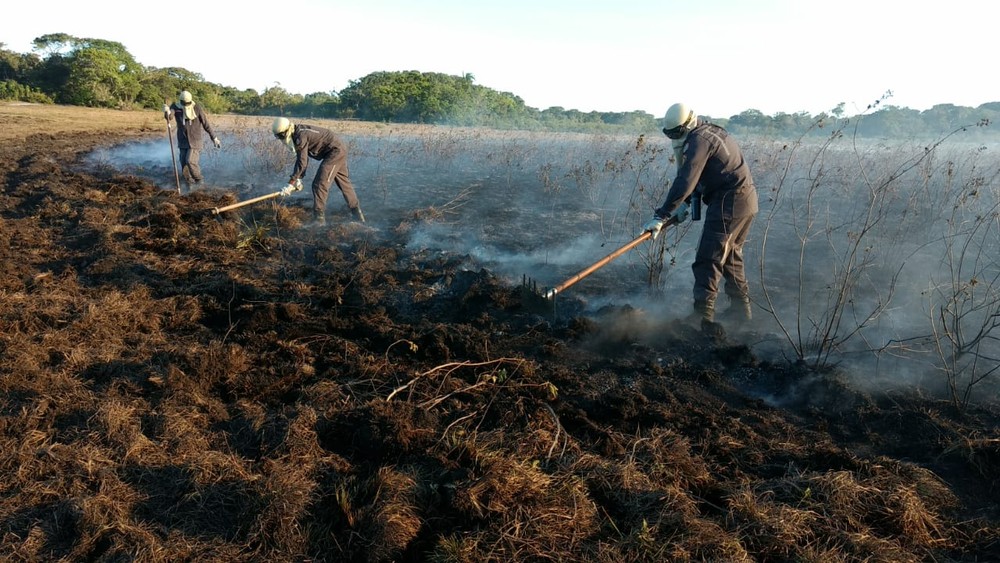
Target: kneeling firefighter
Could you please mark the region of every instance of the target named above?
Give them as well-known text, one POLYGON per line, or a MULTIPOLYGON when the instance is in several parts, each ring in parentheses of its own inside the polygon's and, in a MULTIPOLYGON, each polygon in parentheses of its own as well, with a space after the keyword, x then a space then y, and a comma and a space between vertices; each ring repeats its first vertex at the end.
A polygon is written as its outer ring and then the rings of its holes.
POLYGON ((366 222, 349 175, 346 144, 330 130, 312 125, 295 124, 285 117, 275 118, 272 127, 272 132, 276 138, 284 143, 297 157, 295 166, 289 180, 289 185, 293 185, 304 176, 310 157, 321 162, 312 183, 314 220, 319 225, 326 225, 325 212, 330 185, 334 181, 340 190, 354 219, 361 222, 366 222))
POLYGON ((663 205, 654 211, 654 217, 643 226, 643 230, 651 232, 655 238, 669 218, 676 217, 682 223, 690 214, 692 201, 698 206, 703 202, 707 207, 702 234, 692 267, 694 278, 694 318, 709 322, 715 321, 715 307, 721 279, 725 278, 725 292, 730 299, 730 308, 722 315, 738 322, 751 320, 752 312, 744 266, 743 247, 758 209, 758 198, 750 170, 735 139, 724 128, 699 119, 689 107, 680 102, 669 107, 665 115, 663 133, 671 140, 676 160, 677 174, 663 205))

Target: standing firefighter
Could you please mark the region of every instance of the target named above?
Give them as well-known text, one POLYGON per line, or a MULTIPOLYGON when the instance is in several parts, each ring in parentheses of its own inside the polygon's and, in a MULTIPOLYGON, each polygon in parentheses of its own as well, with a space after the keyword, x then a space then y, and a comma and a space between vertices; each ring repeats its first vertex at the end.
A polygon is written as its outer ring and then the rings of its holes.
POLYGON ((355 221, 366 222, 349 175, 347 160, 347 149, 345 143, 330 130, 312 125, 294 124, 286 118, 281 117, 274 120, 271 131, 277 139, 282 141, 297 157, 296 163, 289 181, 290 186, 304 177, 310 157, 321 162, 312 183, 314 217, 316 225, 326 225, 325 212, 330 185, 334 181, 340 190, 355 221))
POLYGON ((703 230, 692 268, 694 276, 694 317, 709 322, 715 321, 714 312, 720 281, 725 278, 725 293, 730 297, 730 308, 722 315, 736 322, 749 321, 752 315, 749 291, 744 268, 743 247, 758 209, 757 194, 750 170, 737 143, 725 129, 701 120, 684 104, 676 103, 666 111, 663 133, 672 141, 678 171, 665 202, 642 228, 656 236, 669 218, 676 217, 681 223, 689 215, 691 204, 700 205, 699 198, 708 206, 703 230))
POLYGON ((183 90, 179 95, 179 101, 169 105, 164 105, 164 117, 169 121, 172 117, 177 125, 177 138, 183 177, 189 188, 192 184, 196 185, 203 181, 200 165, 200 154, 203 144, 202 130, 206 131, 217 149, 221 147, 221 143, 213 131, 209 122, 207 112, 199 105, 194 102, 191 93, 183 90))

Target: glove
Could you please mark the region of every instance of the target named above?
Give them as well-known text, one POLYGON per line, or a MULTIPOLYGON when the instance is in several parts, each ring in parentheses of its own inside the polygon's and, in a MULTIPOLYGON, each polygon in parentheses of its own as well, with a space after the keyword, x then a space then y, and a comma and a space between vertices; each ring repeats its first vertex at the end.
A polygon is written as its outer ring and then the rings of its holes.
POLYGON ((212 140, 216 148, 221 148, 221 143, 219 139, 217 138, 213 138, 212 140))
POLYGON ((642 228, 644 232, 652 232, 652 239, 655 240, 666 221, 665 219, 659 217, 654 215, 654 217, 645 223, 642 228))
POLYGON ((170 107, 170 106, 165 104, 163 107, 163 110, 165 118, 169 118, 170 112, 171 112, 170 107))
POLYGON ((293 182, 291 182, 284 188, 280 192, 283 197, 291 194, 296 191, 300 191, 304 188, 300 178, 293 182))
POLYGON ((671 217, 676 219, 676 223, 678 224, 682 223, 687 220, 690 214, 690 206, 687 202, 683 202, 671 215, 671 217))

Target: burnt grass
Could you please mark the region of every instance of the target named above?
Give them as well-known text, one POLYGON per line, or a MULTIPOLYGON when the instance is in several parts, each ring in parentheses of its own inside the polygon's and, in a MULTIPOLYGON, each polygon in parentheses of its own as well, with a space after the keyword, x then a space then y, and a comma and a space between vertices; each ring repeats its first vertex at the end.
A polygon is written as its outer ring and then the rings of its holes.
POLYGON ((918 392, 878 396, 852 389, 839 374, 763 361, 724 334, 707 334, 686 325, 664 326, 654 345, 614 328, 640 311, 621 308, 543 316, 524 307, 521 291, 484 270, 467 270, 462 256, 405 250, 399 235, 420 221, 435 221, 434 209, 416 210, 380 229, 335 221, 325 232, 302 227, 307 211, 270 202, 215 216, 208 210, 237 200, 222 192, 179 195, 141 178, 82 165, 82 156, 108 136, 38 134, 0 148, 0 401, 0 559, 11 561, 1000 561, 1000 410, 993 401, 958 412, 950 403, 918 392))

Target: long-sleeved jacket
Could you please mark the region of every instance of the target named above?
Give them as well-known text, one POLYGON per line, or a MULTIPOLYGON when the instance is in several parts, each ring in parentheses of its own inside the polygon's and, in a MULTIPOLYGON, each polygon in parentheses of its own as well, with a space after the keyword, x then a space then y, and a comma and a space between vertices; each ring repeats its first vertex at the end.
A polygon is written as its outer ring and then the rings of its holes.
POLYGON ((718 214, 722 217, 746 217, 758 212, 757 195, 750 170, 737 143, 724 128, 710 123, 701 123, 689 132, 682 151, 682 157, 675 180, 668 193, 665 203, 655 212, 658 217, 668 218, 696 189, 700 189, 702 201, 708 206, 708 214, 718 214))
POLYGON ((331 131, 324 128, 308 125, 296 125, 292 137, 297 156, 297 160, 289 182, 293 183, 303 177, 306 171, 310 157, 319 160, 323 160, 331 156, 336 157, 346 154, 346 147, 343 141, 331 131))
POLYGON ((170 105, 170 111, 177 125, 177 134, 178 148, 185 149, 193 148, 201 150, 204 146, 202 130, 208 133, 210 139, 215 139, 215 135, 212 129, 208 119, 207 113, 203 111, 200 105, 195 102, 194 109, 196 116, 194 120, 186 120, 184 107, 176 103, 170 105))

